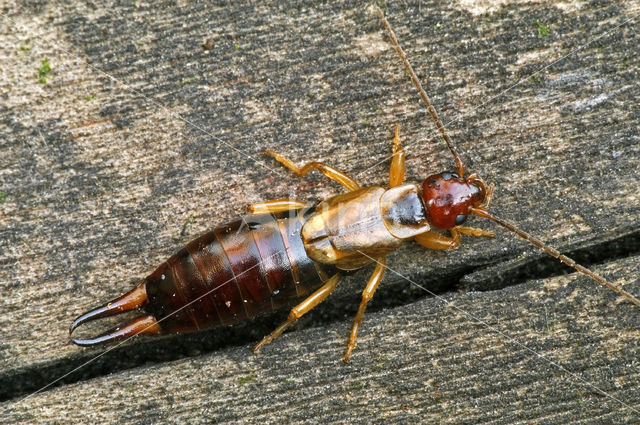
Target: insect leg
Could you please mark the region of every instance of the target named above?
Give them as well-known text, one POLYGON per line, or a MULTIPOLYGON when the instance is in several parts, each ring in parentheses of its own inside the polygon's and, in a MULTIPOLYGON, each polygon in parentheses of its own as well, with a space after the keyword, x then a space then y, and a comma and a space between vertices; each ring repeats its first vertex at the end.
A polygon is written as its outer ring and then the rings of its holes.
POLYGON ((461 241, 460 234, 452 228, 450 229, 451 237, 448 237, 433 231, 429 231, 421 234, 415 237, 415 241, 419 244, 427 248, 437 250, 443 250, 454 249, 458 247, 461 241))
POLYGON ((306 207, 309 205, 306 202, 302 201, 287 199, 282 199, 278 200, 273 200, 262 202, 255 203, 247 205, 247 211, 252 214, 261 214, 272 213, 297 209, 301 209, 306 207))
POLYGON ((340 273, 337 273, 327 281, 317 290, 311 295, 291 310, 286 321, 279 326, 272 332, 261 340, 253 349, 253 353, 257 355, 263 346, 272 342, 285 330, 297 320, 316 306, 321 302, 326 299, 329 294, 334 290, 342 277, 340 273))
POLYGON ((359 184, 352 178, 345 173, 333 167, 321 162, 313 161, 306 164, 300 168, 296 166, 293 162, 285 157, 270 150, 266 150, 265 154, 269 155, 299 176, 302 177, 306 176, 311 170, 316 169, 322 173, 327 177, 341 184, 350 191, 356 190, 360 188, 359 184))
POLYGON ((457 226, 450 229, 451 237, 448 237, 433 231, 429 231, 421 234, 415 237, 415 241, 426 248, 437 250, 444 250, 455 249, 460 245, 461 239, 460 235, 462 234, 479 237, 481 236, 492 237, 494 236, 494 232, 481 229, 463 226, 457 226))
POLYGON ((399 125, 396 123, 395 129, 395 133, 393 141, 392 153, 393 155, 389 174, 390 178, 389 186, 392 188, 401 185, 404 179, 405 173, 405 152, 399 136, 399 125))
POLYGON ((349 362, 352 350, 355 348, 356 344, 358 328, 363 319, 367 304, 375 292, 384 274, 386 262, 386 257, 382 257, 377 259, 376 258, 377 264, 362 294, 362 299, 357 313, 354 319, 348 345, 345 353, 343 359, 345 363, 349 362))

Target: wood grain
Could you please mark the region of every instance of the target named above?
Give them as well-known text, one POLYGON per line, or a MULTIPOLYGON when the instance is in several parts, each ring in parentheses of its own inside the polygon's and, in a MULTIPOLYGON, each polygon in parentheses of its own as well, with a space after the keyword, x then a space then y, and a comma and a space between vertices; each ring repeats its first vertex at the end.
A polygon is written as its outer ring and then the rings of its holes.
MULTIPOLYGON (((267 147, 297 161, 318 159, 346 171, 364 185, 383 184, 387 179, 393 125, 398 122, 407 152, 408 180, 417 181, 454 165, 369 5, 356 2, 165 4, 135 2, 108 4, 18 2, 2 9, 0 72, 0 397, 0 420, 4 423, 120 422, 311 423, 633 423, 640 419, 638 309, 587 279, 573 274, 551 277, 566 270, 499 228, 495 240, 467 238, 456 252, 430 252, 408 243, 388 260, 389 270, 369 310, 350 366, 340 360, 368 269, 344 281, 328 301, 256 358, 248 349, 287 313, 198 335, 142 340, 120 346, 81 367, 104 350, 83 350, 68 343, 67 327, 76 315, 124 292, 194 236, 243 213, 246 203, 285 197, 317 201, 342 190, 319 175, 301 180, 261 154, 267 147), (52 66, 46 84, 38 83, 38 69, 47 58, 52 66), (39 394, 20 399, 81 365, 79 369, 39 394), (426 297, 423 287, 445 298, 426 297)), ((388 3, 385 11, 469 170, 497 185, 491 210, 636 293, 640 293, 640 204, 637 174, 640 165, 637 2, 582 3, 524 2, 509 5, 480 1, 455 4, 430 2, 388 3)), ((472 225, 489 229, 494 226, 477 218, 472 225)))

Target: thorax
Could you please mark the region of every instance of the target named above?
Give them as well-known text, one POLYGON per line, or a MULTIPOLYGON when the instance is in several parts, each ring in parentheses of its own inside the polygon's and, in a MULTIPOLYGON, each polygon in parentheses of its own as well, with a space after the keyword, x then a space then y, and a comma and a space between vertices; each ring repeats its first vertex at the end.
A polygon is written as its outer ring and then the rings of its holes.
POLYGON ((315 212, 303 225, 301 234, 308 256, 315 261, 326 264, 332 264, 341 269, 346 270, 356 269, 370 262, 375 258, 387 255, 397 249, 404 241, 429 230, 425 210, 419 195, 419 188, 413 184, 406 184, 393 188, 369 187, 332 197, 318 204, 315 212))

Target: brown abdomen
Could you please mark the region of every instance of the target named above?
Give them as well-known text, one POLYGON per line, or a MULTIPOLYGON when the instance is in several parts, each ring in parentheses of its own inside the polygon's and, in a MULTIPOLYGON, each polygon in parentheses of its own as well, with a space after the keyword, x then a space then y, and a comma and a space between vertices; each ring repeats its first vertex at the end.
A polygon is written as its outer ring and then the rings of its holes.
POLYGON ((289 306, 293 301, 320 286, 335 271, 330 267, 313 262, 307 255, 300 234, 301 226, 312 211, 308 210, 293 210, 280 214, 270 214, 249 216, 216 228, 194 240, 171 257, 147 278, 146 289, 149 302, 145 309, 156 317, 165 333, 190 332, 216 326, 230 324, 284 306, 289 306))

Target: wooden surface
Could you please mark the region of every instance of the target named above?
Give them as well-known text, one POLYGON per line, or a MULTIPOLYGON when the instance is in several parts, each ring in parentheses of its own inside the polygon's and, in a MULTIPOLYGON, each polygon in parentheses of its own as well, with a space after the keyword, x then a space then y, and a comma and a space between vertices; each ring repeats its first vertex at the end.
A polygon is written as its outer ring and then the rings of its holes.
MULTIPOLYGON (((431 252, 409 242, 388 260, 390 270, 369 308, 350 366, 340 360, 368 269, 347 279, 327 301, 302 320, 300 326, 253 358, 248 348, 285 317, 286 312, 237 326, 195 335, 138 340, 116 347, 83 349, 68 343, 67 327, 76 315, 127 290, 172 252, 206 229, 242 214, 247 202, 286 197, 317 201, 341 190, 318 175, 300 180, 260 155, 266 147, 284 153, 298 162, 316 158, 341 168, 366 185, 386 183, 393 124, 399 123, 408 154, 408 179, 416 181, 454 165, 390 46, 370 5, 357 3, 166 3, 129 2, 110 4, 25 1, 3 5, 0 44, 0 417, 1 423, 501 423, 637 423, 640 419, 640 310, 596 283, 567 271, 501 228, 493 240, 469 238, 455 252, 431 252), (45 58, 52 64, 45 84, 38 83, 38 69, 45 58)), ((640 294, 640 192, 638 188, 640 112, 638 2, 519 2, 513 5, 481 1, 452 3, 388 3, 385 11, 469 170, 497 186, 491 210, 574 257, 635 294, 640 294)), ((495 228, 476 217, 473 226, 495 228)))

